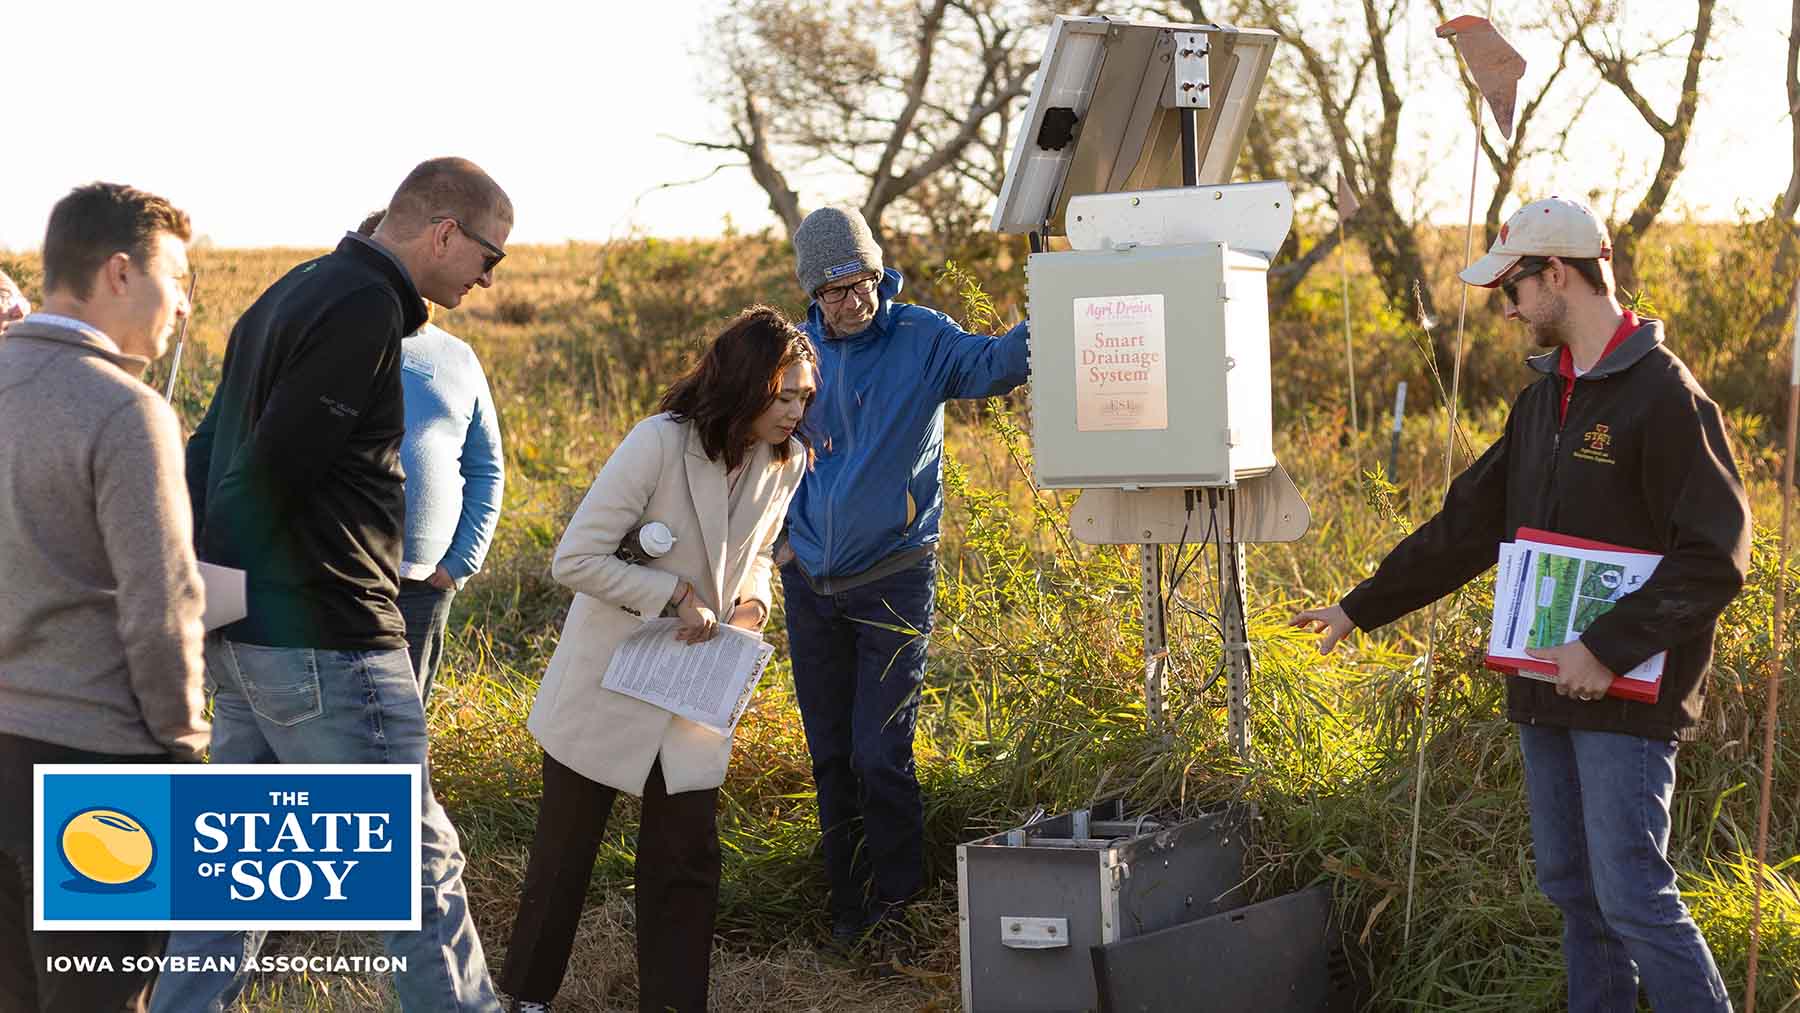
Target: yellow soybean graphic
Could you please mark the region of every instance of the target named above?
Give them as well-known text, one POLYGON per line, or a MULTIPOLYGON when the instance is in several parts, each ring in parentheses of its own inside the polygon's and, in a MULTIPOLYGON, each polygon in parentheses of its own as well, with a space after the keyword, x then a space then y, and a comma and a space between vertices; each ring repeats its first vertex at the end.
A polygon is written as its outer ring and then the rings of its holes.
POLYGON ((114 885, 128 883, 142 876, 153 863, 154 847, 149 834, 134 818, 116 810, 97 808, 81 812, 69 821, 62 833, 61 846, 66 862, 79 874, 96 882, 114 885))

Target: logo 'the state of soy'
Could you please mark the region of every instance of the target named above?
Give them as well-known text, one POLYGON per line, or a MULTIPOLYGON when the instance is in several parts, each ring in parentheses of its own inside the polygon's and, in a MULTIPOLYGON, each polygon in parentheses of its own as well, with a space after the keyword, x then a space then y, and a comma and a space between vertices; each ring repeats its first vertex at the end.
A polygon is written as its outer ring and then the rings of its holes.
POLYGON ((419 922, 421 769, 416 765, 41 765, 36 767, 34 925, 38 930, 159 929, 417 929, 419 922))

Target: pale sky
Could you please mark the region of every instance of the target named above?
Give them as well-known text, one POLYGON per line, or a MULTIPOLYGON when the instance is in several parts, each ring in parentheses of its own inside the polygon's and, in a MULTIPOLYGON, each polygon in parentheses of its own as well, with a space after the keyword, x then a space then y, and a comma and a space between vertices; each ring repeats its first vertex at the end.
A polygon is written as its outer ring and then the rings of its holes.
POLYGON ((0 95, 12 101, 19 130, 0 169, 0 248, 38 247, 50 206, 71 187, 97 178, 129 183, 163 195, 192 214, 196 230, 224 246, 329 245, 387 198, 409 169, 424 158, 454 153, 477 161, 509 191, 518 212, 513 242, 607 239, 637 224, 660 235, 717 234, 727 213, 749 228, 769 221, 765 196, 741 169, 692 187, 652 192, 659 184, 704 175, 721 160, 658 135, 704 135, 715 121, 699 87, 698 47, 711 3, 418 0, 314 0, 293 4, 212 0, 0 0, 0 95))
MULTIPOLYGON (((409 168, 424 157, 455 153, 478 161, 511 193, 519 215, 512 242, 603 240, 636 232, 668 236, 718 234, 727 217, 746 230, 771 223, 765 197, 742 169, 729 169, 701 184, 659 191, 659 184, 703 176, 722 160, 669 139, 720 135, 724 117, 701 95, 704 31, 718 0, 639 2, 320 0, 306 4, 15 0, 0 15, 0 70, 14 125, 0 169, 0 249, 36 248, 50 206, 72 186, 97 179, 127 182, 162 194, 192 213, 197 232, 224 246, 325 246, 384 200, 409 168)), ((1790 168, 1782 78, 1788 0, 1723 0, 1727 23, 1701 82, 1706 98, 1675 199, 1709 218, 1734 218, 1738 204, 1762 204, 1784 189, 1790 168)), ((1577 193, 1620 186, 1635 198, 1658 151, 1655 139, 1622 101, 1603 91, 1593 103, 1564 165, 1535 168, 1526 186, 1577 193)), ((1405 129, 1422 171, 1421 210, 1436 220, 1462 219, 1470 151, 1467 121, 1430 105, 1445 95, 1439 75, 1408 110, 1405 129)), ((1418 73, 1443 43, 1431 37, 1433 19, 1422 0, 1407 32, 1418 73)), ((1634 29, 1668 31, 1663 12, 1688 5, 1622 0, 1634 29)), ((854 196, 829 177, 800 177, 803 206, 854 196)), ((1527 88, 1548 70, 1540 41, 1523 34, 1514 40, 1532 62, 1527 88)), ((1660 111, 1673 110, 1673 89, 1648 87, 1660 111)))

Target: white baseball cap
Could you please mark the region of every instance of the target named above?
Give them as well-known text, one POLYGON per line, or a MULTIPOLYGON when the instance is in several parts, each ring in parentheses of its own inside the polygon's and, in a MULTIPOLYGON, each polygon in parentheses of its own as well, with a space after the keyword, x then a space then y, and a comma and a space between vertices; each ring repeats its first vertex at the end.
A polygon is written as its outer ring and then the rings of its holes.
POLYGON ((1572 259, 1611 259, 1612 248, 1604 225, 1585 205, 1570 199, 1553 196, 1529 203, 1513 214, 1502 227, 1490 252, 1458 274, 1467 284, 1493 288, 1523 257, 1532 256, 1572 259))

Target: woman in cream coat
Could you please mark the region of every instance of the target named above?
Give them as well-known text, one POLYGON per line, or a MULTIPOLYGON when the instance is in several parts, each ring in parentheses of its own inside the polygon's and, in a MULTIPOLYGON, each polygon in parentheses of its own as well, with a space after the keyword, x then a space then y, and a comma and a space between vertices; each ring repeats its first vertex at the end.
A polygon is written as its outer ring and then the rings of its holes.
POLYGON ((772 308, 758 306, 739 315, 661 400, 662 413, 638 423, 608 460, 572 519, 554 557, 552 576, 577 592, 527 725, 543 748, 544 796, 501 985, 521 1012, 547 1008, 562 981, 599 842, 618 790, 643 798, 636 875, 640 1009, 704 1012, 720 864, 715 812, 731 749, 731 738, 600 685, 613 651, 642 621, 674 606, 682 622, 676 637, 693 644, 713 637, 719 621, 758 631, 769 616, 773 544, 812 452, 799 426, 817 388, 816 359, 807 338, 772 308), (672 551, 644 565, 631 565, 614 556, 625 536, 650 520, 667 524, 677 537, 672 551))

